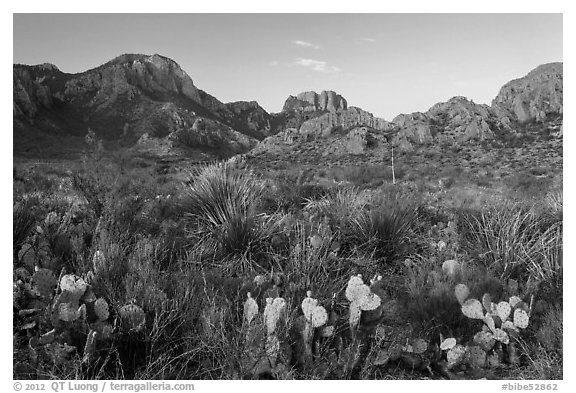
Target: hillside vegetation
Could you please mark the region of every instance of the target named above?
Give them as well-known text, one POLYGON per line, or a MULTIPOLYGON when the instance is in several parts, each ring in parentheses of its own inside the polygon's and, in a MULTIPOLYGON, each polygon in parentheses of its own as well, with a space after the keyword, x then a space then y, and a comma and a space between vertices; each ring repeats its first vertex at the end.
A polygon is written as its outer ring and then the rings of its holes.
MULTIPOLYGON (((97 379, 393 379, 562 378, 562 188, 558 178, 538 187, 538 193, 518 193, 514 185, 492 189, 472 184, 441 185, 402 178, 394 185, 388 176, 372 184, 368 171, 362 184, 335 177, 325 184, 309 181, 304 171, 269 172, 266 176, 250 168, 224 162, 191 167, 185 172, 164 174, 129 157, 105 151, 96 142, 81 162, 45 165, 23 162, 14 165, 13 250, 14 378, 97 379)), ((534 178, 526 178, 523 186, 529 189, 534 178)))

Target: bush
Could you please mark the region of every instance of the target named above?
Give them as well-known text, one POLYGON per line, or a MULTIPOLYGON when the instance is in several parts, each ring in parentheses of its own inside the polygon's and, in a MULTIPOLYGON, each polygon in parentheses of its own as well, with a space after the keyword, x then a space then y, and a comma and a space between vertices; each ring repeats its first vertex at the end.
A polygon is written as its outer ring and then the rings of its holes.
POLYGON ((529 274, 535 279, 543 279, 551 276, 562 267, 562 223, 558 222, 551 225, 545 224, 545 216, 536 213, 528 207, 517 204, 500 206, 480 211, 460 211, 459 221, 463 242, 462 246, 471 255, 483 263, 497 275, 503 278, 526 278, 529 274))
POLYGON ((205 251, 205 255, 218 255, 222 256, 254 253, 262 248, 263 241, 269 237, 271 226, 265 215, 259 214, 258 210, 264 190, 263 182, 259 181, 250 171, 238 170, 225 163, 212 165, 202 168, 198 174, 189 177, 185 187, 183 205, 185 216, 189 223, 190 237, 205 251))

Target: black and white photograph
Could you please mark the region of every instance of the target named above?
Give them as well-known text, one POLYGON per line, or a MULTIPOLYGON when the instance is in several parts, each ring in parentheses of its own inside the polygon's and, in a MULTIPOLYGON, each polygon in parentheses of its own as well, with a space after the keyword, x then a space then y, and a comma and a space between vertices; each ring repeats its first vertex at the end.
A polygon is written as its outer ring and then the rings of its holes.
POLYGON ((201 381, 244 380, 342 380, 387 381, 452 381, 507 381, 508 389, 541 390, 560 390, 563 374, 563 13, 458 13, 312 12, 295 13, 67 13, 13 13, 12 213, 13 219, 12 318, 12 377, 15 390, 55 390, 50 381, 68 381, 60 391, 84 391, 97 381, 149 381, 138 389, 153 391, 152 383, 180 383, 171 390, 203 390, 201 381))

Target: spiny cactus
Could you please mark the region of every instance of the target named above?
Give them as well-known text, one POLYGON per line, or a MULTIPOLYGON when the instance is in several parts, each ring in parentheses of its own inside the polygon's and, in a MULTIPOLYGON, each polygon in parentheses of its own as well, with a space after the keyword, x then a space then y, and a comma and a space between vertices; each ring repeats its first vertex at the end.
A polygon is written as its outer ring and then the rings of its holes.
POLYGON ((465 360, 466 350, 464 346, 460 344, 457 344, 451 348, 447 353, 448 368, 450 369, 461 363, 465 360))
POLYGON ((522 309, 517 309, 514 311, 513 322, 515 327, 523 329, 527 328, 529 321, 529 317, 527 313, 522 309))
POLYGON ((257 302, 253 299, 250 292, 248 292, 247 295, 247 299, 245 303, 244 304, 244 319, 248 322, 246 323, 250 324, 254 318, 258 313, 258 306, 257 302))
POLYGON ((80 318, 85 318, 86 312, 86 306, 83 304, 79 306, 77 302, 69 302, 64 303, 59 303, 58 314, 59 319, 65 322, 72 322, 80 318))
POLYGON ((138 306, 134 304, 129 304, 124 306, 119 310, 118 315, 120 316, 123 326, 130 331, 139 331, 144 327, 145 323, 145 314, 143 310, 138 306))
POLYGON ((462 306, 468 298, 470 294, 470 290, 469 289, 466 285, 462 284, 457 284, 455 288, 455 294, 458 301, 462 306))
POLYGON ((311 291, 307 291, 307 297, 303 301, 301 305, 302 310, 305 317, 307 321, 311 324, 313 328, 317 328, 325 324, 328 320, 328 316, 325 308, 318 305, 318 300, 311 298, 311 291))
POLYGON ((66 291, 70 292, 75 299, 79 300, 83 295, 87 288, 86 282, 80 277, 73 274, 66 274, 61 277, 60 282, 60 287, 62 291, 66 291))
POLYGON ((496 342, 496 341, 492 333, 488 332, 481 331, 476 333, 473 339, 473 342, 478 345, 484 350, 486 351, 490 351, 494 346, 496 342))
POLYGON ((512 309, 511 305, 507 302, 502 301, 498 303, 497 308, 497 315, 499 316, 502 321, 506 321, 510 315, 512 309))
POLYGON ((101 298, 98 298, 94 303, 94 311, 99 321, 104 321, 108 319, 109 315, 109 309, 108 304, 105 299, 101 298))
POLYGON ((351 277, 348 283, 345 294, 347 299, 351 302, 349 308, 349 324, 354 330, 358 325, 363 311, 369 311, 376 310, 381 304, 381 299, 378 295, 374 294, 370 288, 363 281, 361 275, 351 277))
POLYGON ((477 346, 468 346, 467 349, 468 354, 467 355, 468 364, 472 367, 479 368, 483 368, 485 365, 487 356, 485 351, 481 347, 477 346))
POLYGON ((462 313, 469 318, 474 319, 484 319, 484 314, 482 310, 482 304, 476 299, 467 299, 462 306, 462 313))
POLYGON ((43 297, 51 297, 57 284, 56 278, 51 270, 47 269, 39 268, 35 272, 32 278, 32 284, 39 294, 43 297))
POLYGON ((269 336, 273 335, 276 329, 277 323, 283 315, 286 308, 286 304, 283 298, 278 297, 274 299, 270 298, 266 298, 266 306, 263 313, 264 319, 266 325, 268 337, 269 336))
POLYGON ((457 342, 455 338, 448 338, 444 340, 443 340, 440 345, 440 349, 444 351, 445 350, 449 350, 453 348, 456 344, 457 342))

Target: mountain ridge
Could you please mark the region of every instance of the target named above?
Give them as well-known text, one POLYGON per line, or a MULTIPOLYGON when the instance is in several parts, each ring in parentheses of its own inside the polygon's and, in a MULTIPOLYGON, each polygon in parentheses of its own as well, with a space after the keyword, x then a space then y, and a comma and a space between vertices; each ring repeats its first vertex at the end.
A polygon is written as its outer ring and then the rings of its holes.
MULTIPOLYGON (((368 134, 378 132, 387 134, 386 140, 401 149, 413 150, 415 145, 437 141, 441 143, 463 143, 472 140, 484 141, 506 133, 513 135, 515 129, 530 121, 542 122, 549 116, 562 115, 562 63, 551 63, 540 65, 521 78, 514 79, 503 86, 491 105, 477 104, 465 97, 456 96, 447 101, 435 104, 426 111, 399 115, 389 122, 357 107, 350 106, 343 96, 329 89, 321 92, 307 91, 288 96, 281 112, 269 113, 254 100, 224 103, 195 85, 193 80, 176 61, 158 54, 123 54, 97 67, 75 74, 62 72, 56 65, 45 63, 34 65, 13 64, 13 111, 15 136, 19 133, 31 139, 38 134, 83 136, 89 128, 105 139, 116 140, 125 146, 136 145, 145 134, 145 140, 165 139, 172 145, 183 145, 199 150, 221 151, 224 156, 246 153, 264 139, 277 135, 282 139, 326 137, 332 135, 342 135, 357 128, 366 128, 368 134)), ((15 137, 15 152, 20 152, 19 139, 15 137)))

